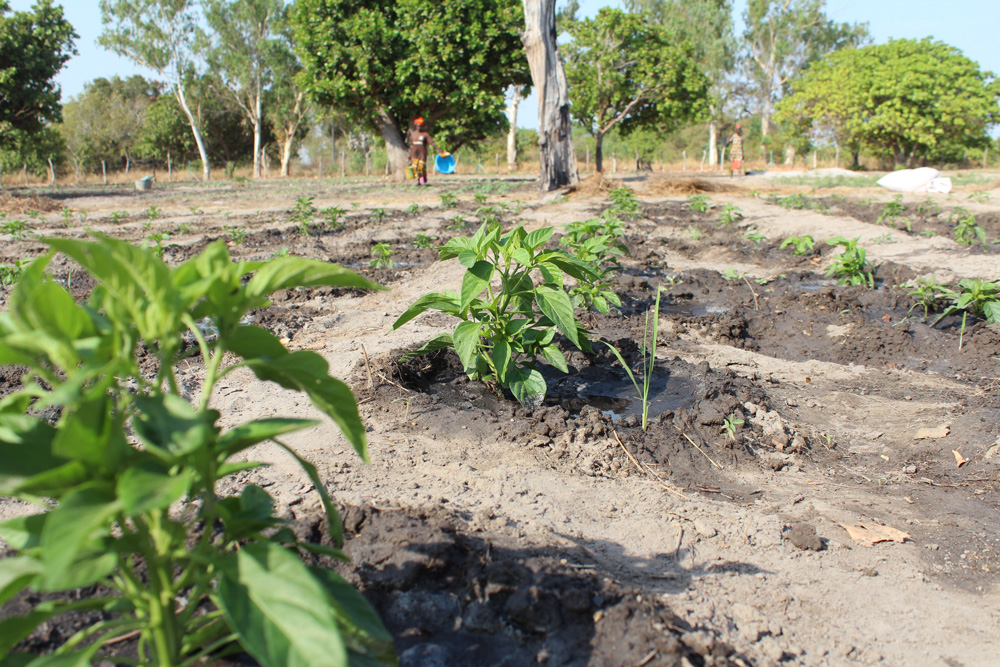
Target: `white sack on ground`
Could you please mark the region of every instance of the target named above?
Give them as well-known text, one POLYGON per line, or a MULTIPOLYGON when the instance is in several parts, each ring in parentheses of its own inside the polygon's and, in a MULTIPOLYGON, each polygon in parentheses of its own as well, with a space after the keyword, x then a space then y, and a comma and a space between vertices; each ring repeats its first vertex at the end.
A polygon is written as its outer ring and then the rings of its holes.
POLYGON ((900 192, 937 192, 946 193, 951 191, 951 180, 947 178, 942 178, 938 170, 927 167, 923 167, 915 169, 906 169, 893 172, 888 174, 877 181, 878 185, 891 191, 900 192))

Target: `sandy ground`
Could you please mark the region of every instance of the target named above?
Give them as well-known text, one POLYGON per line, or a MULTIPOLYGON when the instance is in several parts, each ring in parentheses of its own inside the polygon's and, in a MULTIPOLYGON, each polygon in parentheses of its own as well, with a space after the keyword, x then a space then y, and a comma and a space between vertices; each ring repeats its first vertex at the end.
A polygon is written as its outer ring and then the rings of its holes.
MULTIPOLYGON (((331 423, 289 437, 290 443, 316 464, 339 503, 446 509, 466 517, 478 527, 511 530, 527 544, 582 546, 602 570, 668 602, 678 615, 713 632, 759 664, 966 666, 994 664, 1000 654, 1000 591, 996 579, 998 539, 995 482, 991 505, 973 485, 954 490, 947 506, 933 507, 935 488, 914 482, 898 493, 883 486, 911 447, 933 448, 946 458, 959 437, 967 456, 980 455, 994 442, 963 422, 958 397, 969 392, 968 386, 946 377, 901 370, 819 362, 792 362, 713 343, 691 334, 657 354, 723 367, 745 377, 771 376, 780 380, 781 418, 798 432, 831 434, 840 446, 869 462, 859 476, 796 457, 777 472, 762 466, 725 467, 721 474, 756 491, 746 502, 732 502, 707 494, 670 492, 653 476, 636 474, 614 479, 578 475, 545 465, 522 443, 504 441, 480 426, 456 425, 438 432, 419 426, 400 430, 401 419, 384 419, 364 403, 361 408, 369 426, 371 465, 361 465, 331 423), (915 536, 903 543, 857 544, 840 525, 885 523, 915 536), (823 551, 802 550, 785 538, 788 526, 807 521, 827 544, 823 551), (942 441, 913 441, 914 429, 948 422, 955 434, 942 441), (985 564, 954 571, 942 559, 945 552, 956 560, 985 564), (885 459, 882 474, 872 473, 871 460, 885 459), (858 388, 879 387, 869 396, 858 388)), ((463 268, 452 262, 418 272, 376 297, 344 297, 325 304, 329 312, 298 335, 291 346, 315 349, 330 362, 333 374, 361 386, 366 382, 361 348, 373 359, 415 346, 439 329, 423 319, 395 333, 390 324, 418 295, 444 287, 458 289, 463 268)), ((869 246, 871 255, 944 279, 969 276, 999 278, 1000 262, 992 255, 971 256, 949 239, 905 237, 894 244, 869 246)), ((847 218, 780 209, 745 195, 713 194, 715 202, 739 204, 749 223, 775 238, 808 232, 819 238, 840 235, 872 239, 885 229, 847 218)), ((212 402, 230 425, 269 415, 313 416, 309 402, 239 372, 228 377, 212 402)), ((280 501, 301 506, 317 502, 300 470, 273 446, 259 446, 247 456, 273 464, 260 473, 280 501)), ((592 194, 527 208, 520 214, 529 229, 584 219, 604 200, 592 194)), ((777 267, 734 264, 723 257, 666 256, 668 267, 733 266, 761 277, 779 272, 777 267)), ((222 197, 201 204, 204 209, 244 214, 288 205, 266 200, 249 204, 222 197)), ((425 217, 377 230, 380 236, 411 237, 438 214, 432 211, 425 217)), ((95 211, 124 208, 120 199, 70 200, 67 205, 95 211)), ((366 205, 409 205, 412 195, 394 198, 389 190, 366 196, 366 205)), ((634 184, 644 202, 670 199, 659 195, 644 196, 642 182, 634 184)), ((350 241, 364 241, 374 230, 358 230, 350 241)), ((436 192, 416 199, 427 206, 436 203, 436 192)), ((739 185, 765 188, 768 184, 751 180, 739 185)), ((339 203, 320 196, 316 207, 339 203)), ((667 238, 677 230, 657 230, 667 238)), ((998 375, 997 365, 982 372, 998 375)))

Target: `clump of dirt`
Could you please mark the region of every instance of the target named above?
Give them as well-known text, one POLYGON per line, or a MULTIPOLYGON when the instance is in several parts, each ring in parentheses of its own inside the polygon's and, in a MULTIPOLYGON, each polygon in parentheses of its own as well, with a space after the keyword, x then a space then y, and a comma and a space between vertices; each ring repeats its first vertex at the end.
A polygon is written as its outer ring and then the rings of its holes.
POLYGON ((19 195, 7 193, 0 193, 0 212, 7 214, 22 214, 30 212, 39 212, 43 213, 48 212, 57 211, 61 209, 61 205, 53 199, 35 194, 23 195, 19 195))
POLYGON ((665 665, 699 664, 728 665, 740 658, 709 629, 690 626, 656 598, 599 574, 588 564, 593 558, 582 548, 557 549, 533 546, 501 529, 483 533, 480 522, 494 523, 493 517, 480 517, 469 523, 444 514, 354 507, 345 510, 346 550, 353 562, 337 568, 368 597, 393 635, 402 665, 437 665, 548 664, 564 665, 623 664, 665 665))

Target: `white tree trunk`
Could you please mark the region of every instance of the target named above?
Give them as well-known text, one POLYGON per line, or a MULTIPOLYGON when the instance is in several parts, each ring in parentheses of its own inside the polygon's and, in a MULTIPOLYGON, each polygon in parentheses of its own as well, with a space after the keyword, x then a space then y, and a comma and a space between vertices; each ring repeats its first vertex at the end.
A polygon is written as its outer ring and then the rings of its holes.
POLYGON ((575 185, 579 179, 573 148, 568 91, 563 64, 557 47, 555 24, 555 0, 523 0, 526 28, 522 38, 538 99, 540 164, 541 168, 540 188, 544 193, 568 185, 575 185))
POLYGON ((179 80, 175 80, 174 85, 175 96, 188 119, 199 153, 203 166, 203 173, 205 182, 210 179, 210 164, 198 124, 187 102, 183 85, 179 80))
POLYGON ((715 165, 715 157, 717 153, 718 145, 718 121, 713 117, 708 123, 709 137, 709 165, 710 167, 715 165))
POLYGON ((402 132, 389 112, 382 107, 378 112, 376 122, 381 136, 385 142, 390 170, 390 174, 393 180, 401 181, 405 179, 405 172, 408 162, 408 150, 402 132))
POLYGON ((515 172, 517 164, 517 151, 516 140, 518 107, 521 100, 521 86, 515 86, 507 110, 510 125, 507 140, 507 168, 508 172, 515 172))

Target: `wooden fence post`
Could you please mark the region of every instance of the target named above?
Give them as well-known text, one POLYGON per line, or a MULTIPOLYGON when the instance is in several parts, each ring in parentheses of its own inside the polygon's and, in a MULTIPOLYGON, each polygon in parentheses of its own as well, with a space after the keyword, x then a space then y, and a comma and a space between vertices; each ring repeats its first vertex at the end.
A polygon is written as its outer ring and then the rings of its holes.
POLYGON ((172 182, 172 161, 170 152, 168 150, 168 157, 167 155, 168 161, 168 182, 172 182))
POLYGON ((589 143, 586 147, 586 168, 589 173, 590 170, 590 158, 589 143))
POLYGON ((50 175, 50 186, 54 186, 55 182, 55 177, 54 166, 50 155, 47 159, 49 167, 50 175))
POLYGON ((613 152, 612 156, 613 164, 613 174, 617 174, 617 164, 616 153, 613 152))
POLYGON ((106 161, 102 159, 102 163, 103 183, 105 185, 107 185, 107 178, 106 161))
POLYGON ((496 172, 499 176, 500 172, 500 154, 496 152, 496 172))
POLYGON ((28 186, 27 168, 27 164, 23 164, 22 172, 25 186, 28 186))
POLYGON ((682 150, 682 161, 683 159, 682 166, 682 171, 686 171, 686 160, 687 162, 686 150, 682 150))
POLYGON ((319 161, 318 168, 318 178, 322 179, 323 175, 323 159, 321 154, 319 157, 318 163, 319 161))
POLYGON ((346 177, 346 156, 345 151, 341 151, 340 155, 341 157, 341 177, 344 178, 346 177))

